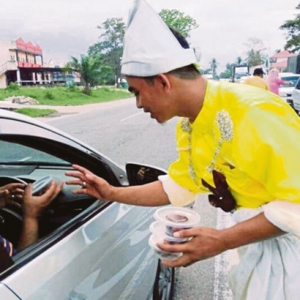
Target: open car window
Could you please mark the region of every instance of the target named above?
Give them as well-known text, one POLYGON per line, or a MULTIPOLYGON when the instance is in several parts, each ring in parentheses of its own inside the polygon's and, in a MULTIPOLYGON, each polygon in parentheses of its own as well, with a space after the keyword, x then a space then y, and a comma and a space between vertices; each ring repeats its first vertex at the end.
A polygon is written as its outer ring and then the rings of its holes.
POLYGON ((284 87, 295 87, 298 79, 299 79, 299 76, 282 76, 281 79, 285 81, 286 81, 286 83, 279 86, 284 87))
MULTIPOLYGON (((73 163, 80 164, 115 185, 121 185, 118 176, 110 166, 108 161, 98 153, 63 135, 34 125, 7 119, 0 119, 0 187, 17 179, 30 183, 46 175, 51 175, 54 180, 59 182, 68 180, 64 172, 71 170, 73 163), (12 129, 10 133, 10 124, 12 129)), ((110 203, 85 195, 76 195, 71 192, 76 187, 64 185, 61 192, 44 211, 39 220, 39 240, 14 256, 15 264, 6 272, 0 274, 0 278, 5 278, 24 264, 31 261, 45 251, 50 248, 90 219, 101 212, 110 203)), ((22 230, 22 210, 8 205, 0 210, 0 234, 16 247, 22 230)))
POLYGON ((52 164, 56 165, 57 164, 61 164, 70 165, 67 161, 50 154, 31 147, 19 144, 12 142, 0 140, 0 164, 27 164, 25 163, 32 164, 37 163, 52 164))

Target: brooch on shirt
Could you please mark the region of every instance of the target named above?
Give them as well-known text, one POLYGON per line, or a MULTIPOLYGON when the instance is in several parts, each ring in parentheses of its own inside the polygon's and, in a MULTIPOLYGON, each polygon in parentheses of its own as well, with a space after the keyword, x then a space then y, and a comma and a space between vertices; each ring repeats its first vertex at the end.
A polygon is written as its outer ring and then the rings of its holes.
POLYGON ((212 159, 211 162, 207 168, 207 170, 211 173, 215 168, 216 161, 217 157, 219 154, 224 141, 231 141, 233 137, 233 123, 231 118, 229 114, 226 110, 221 110, 221 111, 217 113, 215 121, 216 125, 219 130, 220 134, 214 154, 212 159))

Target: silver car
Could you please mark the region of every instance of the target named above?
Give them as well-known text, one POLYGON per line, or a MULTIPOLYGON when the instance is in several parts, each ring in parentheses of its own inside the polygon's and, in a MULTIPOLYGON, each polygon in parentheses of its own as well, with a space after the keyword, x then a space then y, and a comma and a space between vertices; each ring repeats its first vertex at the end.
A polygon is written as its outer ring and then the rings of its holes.
POLYGON ((291 105, 298 114, 300 111, 300 78, 299 78, 292 93, 292 96, 291 105))
POLYGON ((300 74, 288 73, 279 73, 279 78, 287 82, 286 84, 283 84, 279 86, 279 96, 292 106, 293 106, 292 99, 292 93, 295 88, 297 82, 300 77, 300 74))
MULTIPOLYGON (((150 235, 149 226, 153 220, 153 214, 156 208, 140 207, 109 202, 82 195, 71 194, 74 187, 65 185, 58 196, 44 212, 40 219, 40 239, 14 256, 14 264, 0 274, 0 299, 7 300, 25 299, 29 300, 83 300, 104 299, 111 300, 130 299, 134 300, 151 299, 172 299, 174 284, 174 270, 161 265, 155 254, 148 244, 148 239, 150 235)), ((45 175, 51 175, 57 182, 67 180, 65 172, 72 169, 71 164, 75 163, 83 166, 117 186, 139 185, 156 180, 158 175, 165 174, 164 170, 132 163, 126 165, 126 171, 94 149, 64 133, 46 124, 10 111, 0 109, 0 186, 21 180, 31 183, 45 175)), ((0 234, 16 245, 22 225, 22 213, 16 208, 7 206, 0 211, 0 234)))

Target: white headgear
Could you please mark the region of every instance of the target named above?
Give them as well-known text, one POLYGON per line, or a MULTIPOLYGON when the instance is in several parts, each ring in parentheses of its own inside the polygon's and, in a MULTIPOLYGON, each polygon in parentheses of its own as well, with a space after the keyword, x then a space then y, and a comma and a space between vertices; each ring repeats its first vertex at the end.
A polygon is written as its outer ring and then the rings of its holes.
POLYGON ((198 60, 193 49, 184 49, 164 22, 160 17, 150 6, 145 0, 136 0, 130 12, 126 31, 124 39, 124 48, 123 53, 121 74, 142 77, 146 77, 168 72, 175 69, 192 64, 196 64, 198 60))

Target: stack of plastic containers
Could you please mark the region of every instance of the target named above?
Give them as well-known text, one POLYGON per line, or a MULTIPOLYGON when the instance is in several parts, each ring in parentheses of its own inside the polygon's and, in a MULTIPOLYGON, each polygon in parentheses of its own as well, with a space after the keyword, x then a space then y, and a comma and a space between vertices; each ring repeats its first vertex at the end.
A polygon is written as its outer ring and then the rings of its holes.
POLYGON ((195 226, 199 225, 200 219, 199 214, 195 211, 189 208, 171 206, 167 206, 158 209, 155 213, 154 217, 156 221, 151 224, 150 230, 152 234, 149 239, 149 244, 154 250, 160 259, 165 260, 174 260, 180 257, 182 254, 181 252, 173 253, 169 252, 165 252, 159 249, 156 245, 158 243, 162 243, 166 242, 171 244, 186 243, 190 238, 177 238, 173 236, 173 233, 179 230, 191 228, 195 226))

